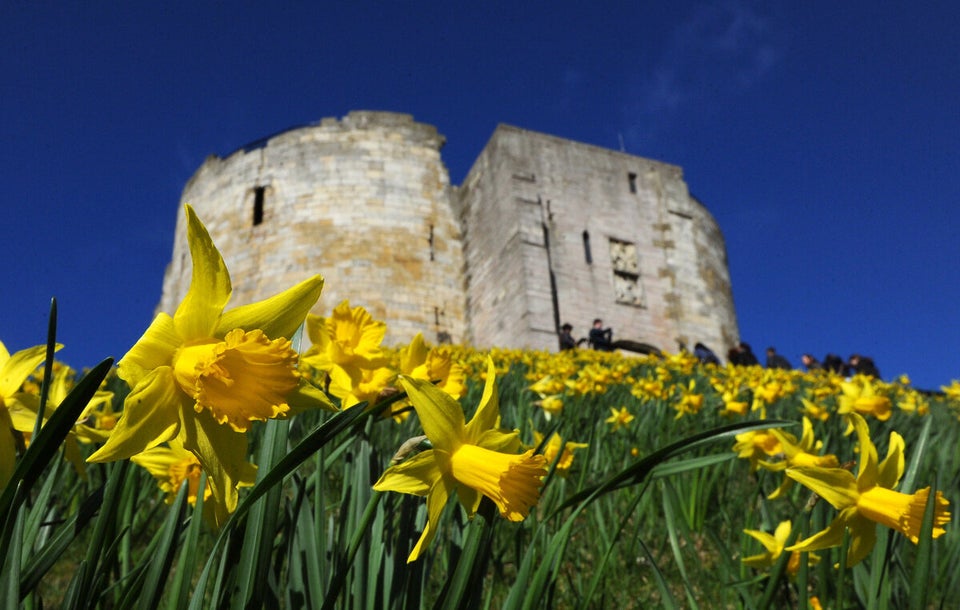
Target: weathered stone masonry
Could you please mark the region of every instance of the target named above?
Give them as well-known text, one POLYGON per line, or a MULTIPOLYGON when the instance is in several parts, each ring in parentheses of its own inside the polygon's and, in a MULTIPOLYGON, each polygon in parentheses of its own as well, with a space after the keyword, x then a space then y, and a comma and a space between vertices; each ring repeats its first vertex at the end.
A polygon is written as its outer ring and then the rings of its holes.
MULTIPOLYGON (((317 272, 327 279, 316 313, 326 314, 343 299, 362 305, 388 324, 387 343, 405 342, 421 331, 428 340, 556 350, 558 322, 571 322, 577 335, 585 335, 592 319, 598 316, 614 328, 615 337, 645 342, 667 350, 701 341, 722 353, 739 339, 724 246, 719 227, 706 209, 689 194, 679 167, 504 125, 498 127, 460 187, 452 187, 439 153, 444 141, 434 127, 413 121, 409 115, 381 112, 352 112, 341 120, 327 119, 250 144, 225 158, 210 156, 186 185, 181 202, 192 204, 224 256, 235 286, 231 305, 252 302, 280 291, 317 272)), ((182 213, 178 215, 173 258, 166 271, 160 310, 172 312, 190 285, 190 262, 182 213)))

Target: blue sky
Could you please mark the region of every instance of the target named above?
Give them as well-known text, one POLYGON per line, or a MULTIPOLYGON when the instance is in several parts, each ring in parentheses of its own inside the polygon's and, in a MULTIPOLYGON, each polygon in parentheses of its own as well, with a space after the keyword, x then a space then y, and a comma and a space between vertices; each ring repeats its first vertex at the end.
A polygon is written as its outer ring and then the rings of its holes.
POLYGON ((960 10, 955 3, 783 2, 490 3, 457 9, 450 3, 186 3, 3 3, 0 7, 0 67, 4 76, 0 106, 4 268, 0 315, 0 338, 11 351, 44 342, 50 297, 58 298, 63 361, 87 367, 107 356, 120 357, 148 326, 159 297, 182 187, 208 154, 227 154, 247 142, 292 126, 363 109, 405 112, 435 126, 448 138, 443 154, 453 181, 458 184, 499 122, 612 148, 680 165, 692 192, 710 208, 725 234, 741 336, 759 351, 773 344, 797 366, 801 352, 871 355, 886 379, 907 372, 919 387, 935 388, 960 376, 960 242, 955 234, 960 218, 960 10))

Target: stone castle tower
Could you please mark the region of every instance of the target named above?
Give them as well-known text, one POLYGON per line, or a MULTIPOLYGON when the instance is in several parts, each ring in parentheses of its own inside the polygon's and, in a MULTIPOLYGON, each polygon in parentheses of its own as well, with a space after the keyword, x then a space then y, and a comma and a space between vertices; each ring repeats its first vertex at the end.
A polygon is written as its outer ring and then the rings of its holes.
MULTIPOLYGON (((504 125, 498 127, 460 187, 452 186, 439 152, 445 140, 434 127, 413 121, 410 115, 382 112, 352 112, 341 120, 328 119, 251 143, 225 158, 210 156, 186 185, 181 200, 192 204, 221 251, 233 279, 232 307, 269 296, 317 272, 327 279, 316 313, 324 315, 345 298, 388 323, 387 343, 406 342, 420 331, 430 341, 557 350, 558 325, 569 321, 581 337, 596 316, 614 329, 614 338, 644 342, 670 351, 700 341, 722 353, 739 340, 722 233, 709 212, 688 191, 679 167, 504 125)), ((190 285, 190 261, 182 213, 177 220, 173 258, 166 271, 160 310, 172 313, 190 285)))

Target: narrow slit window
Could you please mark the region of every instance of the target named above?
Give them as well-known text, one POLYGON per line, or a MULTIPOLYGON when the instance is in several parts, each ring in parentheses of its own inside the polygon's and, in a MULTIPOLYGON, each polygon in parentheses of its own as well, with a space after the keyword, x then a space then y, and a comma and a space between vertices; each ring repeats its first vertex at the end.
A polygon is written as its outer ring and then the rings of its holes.
POLYGON ((253 226, 259 226, 263 221, 265 191, 265 187, 261 186, 258 186, 253 189, 254 194, 253 209, 253 226))
POLYGON ((584 251, 585 261, 588 265, 592 264, 592 256, 590 244, 590 238, 588 230, 583 230, 582 236, 584 251))
POLYGON ((631 194, 637 194, 637 174, 632 172, 628 174, 628 179, 629 189, 631 194))

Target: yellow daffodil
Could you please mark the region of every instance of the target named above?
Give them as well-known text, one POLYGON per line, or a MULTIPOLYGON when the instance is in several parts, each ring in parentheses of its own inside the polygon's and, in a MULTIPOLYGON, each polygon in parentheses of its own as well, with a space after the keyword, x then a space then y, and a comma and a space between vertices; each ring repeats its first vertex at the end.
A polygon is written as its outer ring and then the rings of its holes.
POLYGON ((910 389, 905 391, 897 403, 898 408, 906 412, 922 416, 929 414, 929 403, 925 397, 915 390, 910 389))
POLYGON ((675 402, 675 408, 677 412, 675 419, 679 419, 686 414, 698 414, 704 403, 704 394, 696 392, 696 379, 691 379, 687 388, 683 390, 679 401, 675 402))
POLYGON ((453 398, 458 399, 462 398, 466 392, 465 374, 463 366, 456 362, 450 346, 442 346, 428 347, 423 339, 422 334, 418 333, 407 348, 401 351, 400 360, 400 373, 413 378, 433 382, 453 398))
POLYGON ((535 402, 535 406, 539 406, 544 412, 546 420, 549 421, 554 416, 558 416, 562 414, 564 405, 562 395, 552 395, 548 396, 544 396, 539 400, 535 402))
POLYGON ((624 427, 634 420, 634 416, 628 411, 626 407, 622 407, 618 410, 615 408, 611 407, 611 416, 606 419, 604 422, 611 425, 611 432, 617 432, 622 427, 624 427))
POLYGON ((827 421, 830 416, 829 410, 820 406, 814 402, 805 398, 804 397, 801 401, 803 405, 803 410, 804 416, 822 421, 827 421))
MULTIPOLYGON (((869 429, 863 417, 856 413, 850 413, 850 418, 858 435, 860 460, 859 472, 856 478, 848 470, 811 466, 787 468, 786 472, 788 476, 810 489, 841 512, 826 529, 794 545, 786 550, 812 551, 842 545, 845 529, 850 529, 851 545, 847 557, 847 567, 858 564, 873 548, 876 538, 876 522, 898 531, 917 544, 925 508, 929 495, 929 487, 910 494, 894 491, 904 471, 903 438, 895 432, 890 432, 888 456, 879 465, 877 451, 869 435, 869 429)), ((949 504, 940 491, 936 494, 933 539, 945 534, 944 526, 950 521, 949 504)))
POLYGON ((351 308, 349 302, 345 300, 335 307, 330 317, 326 318, 311 314, 307 316, 307 324, 308 334, 313 344, 304 355, 303 361, 317 369, 328 372, 337 367, 349 371, 364 369, 374 369, 384 365, 386 357, 381 345, 386 332, 386 324, 373 318, 366 309, 360 306, 351 308))
POLYGON ((545 458, 529 450, 522 454, 514 454, 520 444, 517 431, 508 432, 496 429, 499 417, 494 364, 489 360, 487 377, 480 403, 473 418, 466 424, 461 406, 446 393, 425 381, 404 377, 399 378, 417 413, 424 431, 432 447, 386 470, 373 488, 379 491, 393 491, 427 497, 428 520, 424 531, 408 557, 408 562, 415 561, 436 534, 442 511, 450 495, 455 492, 461 504, 471 517, 475 514, 484 495, 490 498, 497 506, 502 516, 512 521, 521 521, 538 501, 541 479, 546 473, 545 458))
POLYGON ((316 406, 332 407, 323 393, 301 380, 296 368, 298 357, 289 340, 319 297, 324 280, 317 275, 280 294, 260 302, 224 311, 232 291, 228 270, 207 231, 190 206, 186 206, 188 240, 193 264, 192 280, 188 292, 172 317, 160 312, 148 329, 118 364, 118 375, 132 388, 124 403, 123 413, 107 441, 88 461, 99 462, 125 459, 175 438, 196 456, 208 476, 220 520, 237 505, 237 486, 250 479, 251 471, 246 459, 247 441, 245 433, 253 421, 279 417, 304 408, 316 406))
POLYGON ((941 386, 941 391, 950 399, 956 401, 960 401, 960 380, 952 380, 950 384, 948 385, 941 386))
MULTIPOLYGON (((15 470, 17 441, 16 432, 32 433, 36 416, 36 408, 29 408, 37 399, 36 395, 22 392, 20 388, 37 367, 45 360, 46 346, 41 345, 19 351, 11 355, 7 350, 4 344, 0 341, 0 491, 4 488, 15 470)), ((56 349, 60 349, 62 345, 57 345, 56 349)))
MULTIPOLYGON (((812 423, 807 417, 803 417, 803 430, 799 442, 792 434, 776 429, 768 431, 780 442, 780 452, 776 455, 784 457, 781 461, 772 462, 760 460, 759 464, 769 471, 782 471, 789 467, 798 466, 812 466, 828 468, 836 468, 839 464, 838 459, 833 454, 821 455, 817 454, 822 446, 822 441, 816 441, 814 437, 812 423)), ((793 486, 793 480, 785 476, 783 481, 779 487, 766 497, 771 500, 781 498, 793 486)))
MULTIPOLYGON (((760 569, 768 569, 776 563, 782 554, 792 531, 792 522, 783 520, 777 527, 772 535, 764 531, 744 529, 744 533, 758 540, 765 549, 764 553, 743 558, 742 563, 748 566, 760 569)), ((791 577, 795 577, 800 567, 800 551, 793 551, 787 561, 786 571, 791 577)), ((811 553, 808 557, 808 565, 819 563, 819 557, 811 553)))
POLYGON ((867 377, 857 376, 851 381, 841 383, 842 393, 839 398, 838 414, 846 415, 852 413, 863 415, 869 414, 881 421, 887 421, 892 415, 892 403, 889 397, 877 393, 874 381, 867 377))
MULTIPOLYGON (((543 455, 547 464, 552 464, 556 459, 557 463, 554 471, 564 478, 568 473, 574 458, 574 450, 588 447, 588 444, 584 443, 568 442, 564 443, 562 438, 557 433, 553 433, 548 441, 543 448, 543 455)), ((534 432, 534 443, 539 446, 543 440, 543 435, 538 432, 534 432)))
MULTIPOLYGON (((187 450, 174 439, 166 446, 155 447, 131 457, 131 461, 144 468, 156 479, 160 488, 166 495, 165 501, 169 504, 174 501, 181 485, 186 480, 188 484, 188 502, 192 505, 196 503, 202 470, 200 463, 194 454, 187 450)), ((204 492, 204 500, 210 499, 211 494, 210 487, 206 486, 204 492)))
POLYGON ((769 430, 755 430, 736 435, 736 441, 732 450, 737 453, 739 458, 749 460, 751 464, 751 473, 757 470, 763 455, 774 456, 782 453, 782 447, 779 438, 769 430))
POLYGON ((397 375, 396 371, 387 367, 380 367, 373 369, 358 369, 355 375, 349 375, 343 369, 337 368, 331 372, 329 388, 330 394, 341 399, 341 408, 346 409, 354 406, 361 402, 365 402, 371 406, 375 405, 383 393, 391 387, 397 375))
MULTIPOLYGON (((112 404, 113 392, 98 390, 87 404, 63 442, 64 456, 73 466, 78 475, 86 479, 85 461, 80 451, 79 444, 104 443, 110 432, 86 425, 92 415, 99 410, 112 407, 104 406, 112 404)), ((73 386, 74 370, 62 365, 54 368, 54 373, 51 379, 43 421, 44 426, 69 393, 73 386)), ((31 439, 32 432, 39 408, 38 399, 22 403, 28 408, 12 410, 11 414, 15 427, 22 431, 27 447, 31 439)))

